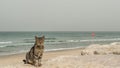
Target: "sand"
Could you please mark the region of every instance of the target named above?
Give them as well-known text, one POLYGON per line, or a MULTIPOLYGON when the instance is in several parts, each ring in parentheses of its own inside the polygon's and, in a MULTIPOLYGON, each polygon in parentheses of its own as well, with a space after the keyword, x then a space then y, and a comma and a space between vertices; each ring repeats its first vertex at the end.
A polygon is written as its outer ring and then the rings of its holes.
MULTIPOLYGON (((67 50, 57 51, 45 52, 43 56, 42 62, 42 66, 41 67, 37 67, 37 68, 120 68, 120 44, 116 43, 108 44, 111 46, 103 45, 96 45, 98 44, 91 45, 85 48, 80 48, 67 50)), ((1 56, 0 59, 0 68, 36 68, 36 67, 31 65, 27 64, 24 64, 22 60, 25 58, 25 53, 21 53, 23 54, 17 54, 5 56, 1 56)))
MULTIPOLYGON (((22 60, 25 59, 25 53, 21 53, 23 54, 16 54, 12 55, 2 56, 0 58, 0 68, 36 68, 33 66, 28 64, 24 64, 22 60)), ((58 51, 44 52, 44 53, 42 61, 43 66, 44 66, 44 62, 45 63, 49 60, 60 56, 69 55, 77 55, 79 53, 81 53, 79 52, 83 49, 79 48, 81 49, 76 49, 64 50, 58 51)))

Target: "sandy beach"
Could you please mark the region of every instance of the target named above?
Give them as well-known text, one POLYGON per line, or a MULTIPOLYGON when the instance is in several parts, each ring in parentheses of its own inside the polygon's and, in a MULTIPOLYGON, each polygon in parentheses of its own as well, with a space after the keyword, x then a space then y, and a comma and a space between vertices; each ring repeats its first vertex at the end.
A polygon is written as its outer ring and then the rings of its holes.
MULTIPOLYGON (((24 68, 26 68, 29 67, 27 68, 31 67, 32 68, 33 67, 34 68, 34 66, 28 64, 24 64, 22 60, 25 59, 25 53, 21 53, 23 54, 17 54, 5 56, 1 56, 0 59, 0 68, 22 68, 20 67, 24 68)), ((79 55, 77 54, 81 52, 82 48, 78 49, 77 49, 63 50, 57 51, 45 52, 43 56, 42 63, 44 67, 44 62, 45 64, 48 60, 61 56, 70 55, 74 56, 75 55, 79 55)))
MULTIPOLYGON (((117 43, 112 44, 114 43, 107 45, 96 45, 98 44, 91 45, 85 48, 81 48, 65 50, 58 51, 44 52, 43 58, 42 61, 42 66, 37 68, 40 68, 120 68, 120 53, 119 55, 120 51, 120 44, 118 43, 117 43), (101 50, 102 48, 102 52, 101 50), (116 49, 117 48, 119 49, 116 49)), ((18 54, 6 56, 1 56, 0 59, 0 68, 36 68, 36 67, 33 66, 28 64, 24 64, 22 60, 25 58, 25 53, 21 53, 23 54, 18 54)))

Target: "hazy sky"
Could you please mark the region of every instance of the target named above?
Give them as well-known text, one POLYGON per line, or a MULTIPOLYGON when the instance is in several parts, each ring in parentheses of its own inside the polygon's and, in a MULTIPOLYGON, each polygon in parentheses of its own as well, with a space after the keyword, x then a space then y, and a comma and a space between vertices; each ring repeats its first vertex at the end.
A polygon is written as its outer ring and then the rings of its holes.
POLYGON ((120 0, 0 0, 0 31, 120 31, 120 0))

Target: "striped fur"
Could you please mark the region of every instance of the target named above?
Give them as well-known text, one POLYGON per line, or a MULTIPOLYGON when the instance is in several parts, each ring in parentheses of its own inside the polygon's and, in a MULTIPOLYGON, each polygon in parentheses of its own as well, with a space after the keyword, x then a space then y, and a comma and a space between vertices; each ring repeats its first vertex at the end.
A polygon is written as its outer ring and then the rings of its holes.
POLYGON ((35 44, 34 45, 26 55, 26 60, 23 60, 25 64, 31 64, 37 66, 41 66, 41 61, 44 50, 44 41, 45 37, 43 36, 44 37, 39 37, 35 36, 35 44))

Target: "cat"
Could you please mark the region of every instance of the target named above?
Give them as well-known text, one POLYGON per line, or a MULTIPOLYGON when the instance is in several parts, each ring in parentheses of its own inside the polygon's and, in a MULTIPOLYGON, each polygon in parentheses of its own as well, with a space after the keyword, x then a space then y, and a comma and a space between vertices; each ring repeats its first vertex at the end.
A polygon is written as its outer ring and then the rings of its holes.
POLYGON ((28 53, 26 53, 26 58, 27 59, 23 60, 25 64, 31 64, 37 66, 41 66, 42 64, 41 65, 41 60, 43 55, 44 49, 44 44, 45 36, 39 37, 35 36, 35 43, 33 47, 32 47, 28 53))

